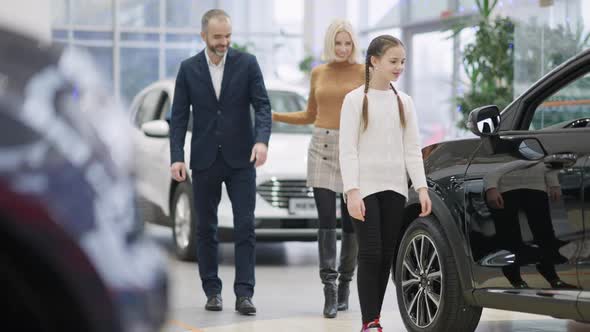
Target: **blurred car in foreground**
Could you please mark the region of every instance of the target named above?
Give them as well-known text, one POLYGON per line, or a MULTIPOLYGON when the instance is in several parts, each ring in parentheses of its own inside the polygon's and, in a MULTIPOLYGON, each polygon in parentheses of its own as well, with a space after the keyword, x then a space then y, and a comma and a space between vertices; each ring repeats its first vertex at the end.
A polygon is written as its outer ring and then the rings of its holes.
POLYGON ((125 116, 101 86, 93 65, 84 54, 72 49, 63 50, 0 28, 0 165, 0 291, 0 325, 22 331, 76 331, 141 332, 158 331, 164 322, 167 310, 167 277, 164 257, 156 246, 144 237, 137 213, 131 169, 131 147, 125 116))

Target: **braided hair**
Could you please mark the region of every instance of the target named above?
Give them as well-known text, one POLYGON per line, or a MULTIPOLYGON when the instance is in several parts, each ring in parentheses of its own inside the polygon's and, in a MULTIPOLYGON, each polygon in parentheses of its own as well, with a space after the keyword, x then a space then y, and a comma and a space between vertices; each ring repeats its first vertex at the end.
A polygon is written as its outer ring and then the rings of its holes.
MULTIPOLYGON (((381 35, 372 40, 367 50, 365 66, 365 83, 363 103, 362 110, 363 130, 366 130, 368 125, 368 98, 367 96, 369 88, 370 76, 370 67, 372 67, 371 58, 372 56, 381 57, 386 51, 392 47, 398 46, 405 47, 399 39, 389 35, 381 35)), ((403 103, 399 94, 392 84, 390 82, 390 86, 394 92, 397 98, 401 127, 406 128, 406 121, 403 103)))

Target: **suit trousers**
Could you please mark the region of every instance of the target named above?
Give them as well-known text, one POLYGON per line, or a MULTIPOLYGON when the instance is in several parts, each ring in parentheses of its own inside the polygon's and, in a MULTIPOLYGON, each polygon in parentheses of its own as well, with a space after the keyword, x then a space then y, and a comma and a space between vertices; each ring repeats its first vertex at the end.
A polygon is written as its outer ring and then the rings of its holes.
POLYGON ((227 163, 219 150, 212 166, 204 170, 193 170, 193 189, 194 205, 197 217, 197 255, 199 271, 203 289, 207 297, 222 293, 222 283, 218 275, 218 221, 217 212, 221 197, 222 183, 225 183, 232 207, 234 228, 233 233, 235 256, 235 269, 234 292, 237 297, 253 297, 255 282, 255 231, 254 218, 256 187, 256 171, 254 165, 243 168, 232 168, 227 163))

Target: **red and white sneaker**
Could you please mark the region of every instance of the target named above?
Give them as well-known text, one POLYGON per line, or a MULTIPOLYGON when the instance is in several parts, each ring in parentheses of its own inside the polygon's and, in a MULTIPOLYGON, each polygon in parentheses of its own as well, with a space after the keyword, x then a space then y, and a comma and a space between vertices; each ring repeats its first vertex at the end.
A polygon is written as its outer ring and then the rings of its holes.
POLYGON ((365 324, 363 323, 362 327, 361 332, 381 332, 383 331, 379 321, 379 318, 378 318, 373 321, 365 324))

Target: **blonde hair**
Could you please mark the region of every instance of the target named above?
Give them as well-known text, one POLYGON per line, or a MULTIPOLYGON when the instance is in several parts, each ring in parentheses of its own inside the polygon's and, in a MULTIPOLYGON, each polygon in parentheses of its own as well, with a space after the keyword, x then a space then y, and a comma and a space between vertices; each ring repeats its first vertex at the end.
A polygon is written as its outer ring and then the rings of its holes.
POLYGON ((359 55, 359 49, 357 39, 351 24, 349 21, 341 19, 335 19, 329 26, 326 32, 324 43, 324 47, 322 57, 321 55, 321 60, 328 62, 332 62, 336 60, 335 47, 335 41, 336 37, 339 32, 346 32, 350 35, 352 42, 352 51, 350 56, 348 60, 351 63, 358 63, 359 55))

